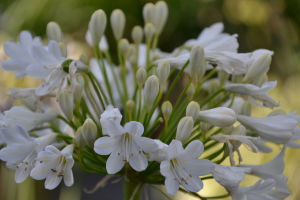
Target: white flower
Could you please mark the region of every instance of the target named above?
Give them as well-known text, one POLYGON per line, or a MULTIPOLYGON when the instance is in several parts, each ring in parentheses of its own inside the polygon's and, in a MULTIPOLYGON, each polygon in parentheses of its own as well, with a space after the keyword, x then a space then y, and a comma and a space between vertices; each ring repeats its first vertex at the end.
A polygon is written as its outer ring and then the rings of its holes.
POLYGON ((11 169, 16 170, 15 179, 16 182, 19 183, 23 182, 27 178, 31 171, 35 166, 36 158, 38 153, 43 150, 46 146, 54 142, 56 135, 55 133, 51 133, 41 137, 33 139, 30 137, 28 133, 22 126, 15 125, 16 133, 10 129, 6 128, 0 128, 0 133, 1 137, 8 146, 0 150, 0 159, 7 162, 7 166, 11 169))
POLYGON ((141 171, 146 169, 148 163, 146 157, 142 151, 149 153, 155 152, 157 150, 158 146, 152 139, 140 136, 144 133, 144 128, 142 124, 138 122, 132 121, 124 125, 124 129, 118 122, 111 120, 106 123, 107 134, 111 137, 104 137, 100 138, 95 142, 94 147, 95 152, 101 155, 106 155, 110 154, 106 164, 106 167, 108 174, 114 174, 121 170, 126 162, 129 162, 130 166, 137 171, 141 171))
POLYGON ((169 194, 174 195, 178 190, 180 184, 186 189, 192 192, 197 192, 203 188, 203 183, 199 176, 207 175, 213 171, 215 167, 211 161, 204 159, 197 159, 203 153, 204 147, 201 141, 197 140, 192 141, 184 150, 181 142, 177 140, 173 140, 168 147, 167 152, 167 160, 161 162, 160 167, 160 171, 162 175, 166 177, 165 181, 165 185, 169 194))
POLYGON ((31 177, 38 180, 46 179, 45 184, 45 188, 51 190, 57 187, 63 177, 65 185, 69 187, 73 185, 74 181, 72 170, 74 164, 74 160, 72 156, 73 150, 74 149, 73 145, 69 145, 65 147, 61 152, 55 146, 50 145, 45 148, 45 151, 40 152, 37 157, 36 161, 41 161, 42 163, 38 165, 33 169, 31 173, 31 177))
POLYGON ((153 161, 160 162, 160 163, 165 160, 167 160, 167 153, 168 145, 164 143, 159 140, 154 140, 158 146, 158 148, 155 152, 149 153, 149 161, 153 161))
POLYGON ((193 130, 193 126, 194 122, 192 117, 190 117, 186 116, 181 119, 178 124, 176 134, 176 140, 178 140, 184 143, 189 137, 191 134, 193 130))
POLYGON ((284 144, 288 142, 293 136, 293 131, 296 126, 298 123, 293 117, 285 115, 269 116, 271 117, 262 118, 258 118, 245 116, 241 115, 237 115, 237 119, 245 126, 251 129, 264 139, 279 144, 284 144))
MULTIPOLYGON (((237 115, 241 114, 242 110, 242 106, 245 101, 242 97, 236 96, 233 101, 233 103, 231 107, 230 108, 235 111, 235 112, 237 115)), ((230 103, 231 105, 232 98, 230 98, 222 104, 222 107, 229 107, 230 103)))
POLYGON ((121 120, 122 120, 122 116, 118 108, 114 108, 112 105, 108 105, 106 108, 106 110, 101 114, 100 121, 102 128, 102 134, 104 135, 108 135, 106 125, 107 127, 107 123, 109 120, 113 120, 120 124, 121 120))
POLYGON ((236 115, 234 111, 232 109, 224 107, 219 107, 213 109, 201 111, 200 110, 198 118, 200 122, 205 122, 212 125, 221 127, 225 127, 233 125, 236 121, 236 115))
POLYGON ((239 45, 237 41, 237 34, 231 35, 221 32, 224 30, 224 26, 222 22, 221 22, 213 24, 209 27, 204 29, 200 34, 197 39, 191 39, 187 41, 184 45, 188 47, 190 49, 195 45, 201 45, 205 50, 206 51, 224 51, 237 52, 239 45))
POLYGON ((15 125, 17 124, 21 125, 24 129, 28 131, 46 122, 49 122, 55 119, 57 115, 56 113, 35 113, 23 106, 17 106, 13 107, 9 110, 4 112, 5 116, 5 125, 3 126, 10 128, 10 129, 14 129, 15 125))
POLYGON ((277 81, 272 81, 264 83, 261 87, 260 87, 250 84, 228 84, 223 87, 228 91, 230 91, 239 94, 248 95, 248 99, 251 104, 257 106, 264 107, 268 107, 272 109, 275 107, 281 106, 267 93, 271 90, 277 85, 277 81), (264 104, 263 105, 259 104, 256 100, 260 101, 264 104))
POLYGON ((27 75, 26 71, 26 67, 30 64, 35 63, 37 62, 33 56, 31 52, 31 47, 35 45, 40 46, 41 46, 41 39, 42 38, 38 37, 33 38, 32 34, 28 31, 22 31, 20 34, 19 39, 20 41, 20 45, 15 42, 11 41, 6 42, 4 45, 4 50, 6 54, 10 57, 11 57, 11 60, 3 61, 2 64, 3 69, 10 72, 15 72, 17 73, 16 78, 22 77, 27 75))

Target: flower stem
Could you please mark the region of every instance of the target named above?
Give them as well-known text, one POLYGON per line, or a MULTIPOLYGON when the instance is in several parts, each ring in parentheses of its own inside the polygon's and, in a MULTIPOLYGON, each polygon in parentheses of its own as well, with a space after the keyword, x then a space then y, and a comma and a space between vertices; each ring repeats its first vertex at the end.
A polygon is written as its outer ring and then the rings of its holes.
POLYGON ((128 181, 127 182, 124 178, 123 183, 123 190, 124 200, 140 200, 142 196, 142 187, 141 183, 140 183, 136 181, 131 179, 128 181))
POLYGON ((142 96, 142 87, 139 87, 139 100, 138 111, 136 120, 139 121, 140 121, 141 106, 142 96))

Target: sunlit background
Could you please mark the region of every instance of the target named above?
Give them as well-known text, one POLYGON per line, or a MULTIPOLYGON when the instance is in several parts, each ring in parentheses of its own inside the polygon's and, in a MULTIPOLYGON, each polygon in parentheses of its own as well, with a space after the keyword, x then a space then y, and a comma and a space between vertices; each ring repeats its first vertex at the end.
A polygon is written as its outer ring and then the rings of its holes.
MULTIPOLYGON (((289 112, 300 109, 300 0, 294 0, 168 0, 169 14, 168 20, 159 42, 159 48, 164 51, 171 51, 191 38, 196 38, 203 28, 217 22, 223 22, 225 26, 225 32, 232 34, 237 33, 240 46, 239 53, 249 52, 261 48, 273 50, 274 54, 269 75, 269 81, 278 80, 278 86, 269 93, 277 101, 281 103, 281 108, 289 112)), ((35 35, 40 36, 47 42, 45 31, 48 21, 56 21, 61 27, 64 33, 64 40, 67 44, 70 57, 77 59, 82 52, 86 52, 92 58, 92 51, 85 42, 85 35, 90 17, 94 11, 101 8, 109 16, 114 9, 119 8, 123 10, 126 16, 126 26, 124 36, 131 41, 131 29, 136 25, 143 26, 142 9, 145 3, 157 1, 136 0, 27 0, 0 0, 0 61, 8 59, 3 50, 3 43, 8 40, 17 40, 19 33, 23 30, 29 30, 35 35)), ((109 183, 105 188, 101 188, 92 194, 86 194, 82 188, 92 189, 103 176, 83 173, 78 166, 74 166, 75 184, 69 189, 62 184, 53 191, 45 190, 43 185, 45 181, 35 181, 30 178, 20 184, 14 183, 14 172, 7 169, 4 163, 0 163, 0 200, 26 200, 53 199, 66 200, 95 199, 122 199, 122 181, 117 183, 109 183)), ((13 105, 13 100, 5 95, 9 87, 36 87, 40 81, 27 77, 19 79, 14 79, 14 75, 0 69, 0 109, 2 113, 13 105)), ((292 195, 288 199, 300 199, 299 185, 300 181, 300 149, 288 149, 285 158, 286 167, 284 173, 288 178, 288 182, 292 195)), ((270 145, 275 150, 270 154, 262 154, 254 155, 242 146, 243 164, 256 164, 268 162, 275 157, 280 150, 278 146, 270 145)), ((204 189, 199 193, 204 196, 214 196, 226 194, 225 190, 214 181, 210 180, 204 180, 204 189)), ((109 42, 111 53, 115 52, 116 46, 109 23, 105 33, 109 42)), ((160 191, 148 186, 144 190, 151 194, 152 199, 164 199, 160 191)), ((271 109, 254 107, 253 116, 264 117, 269 113, 271 109)), ((247 176, 241 185, 246 186, 253 185, 258 178, 247 176)), ((170 197, 172 199, 182 199, 182 194, 170 197)), ((164 186, 159 189, 166 193, 164 186)), ((229 165, 228 159, 223 164, 229 165)), ((186 200, 194 198, 187 196, 186 200)), ((112 59, 117 59, 115 54, 112 59)))

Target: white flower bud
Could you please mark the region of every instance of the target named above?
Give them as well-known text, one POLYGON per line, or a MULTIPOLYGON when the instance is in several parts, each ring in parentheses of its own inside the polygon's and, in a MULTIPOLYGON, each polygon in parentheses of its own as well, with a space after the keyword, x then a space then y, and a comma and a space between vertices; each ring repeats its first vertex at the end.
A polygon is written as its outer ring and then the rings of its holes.
POLYGON ((244 78, 244 82, 248 83, 249 82, 253 81, 256 77, 262 74, 267 72, 269 70, 272 58, 271 57, 270 53, 266 52, 261 52, 257 57, 252 64, 248 69, 246 74, 244 78))
POLYGON ((140 68, 137 70, 136 77, 138 84, 138 86, 141 87, 143 86, 145 82, 147 77, 147 73, 145 69, 144 68, 140 68))
POLYGON ((156 50, 153 54, 152 59, 154 61, 160 59, 160 55, 156 50))
POLYGON ((204 54, 204 50, 203 50, 202 46, 198 45, 195 45, 192 49, 190 53, 190 64, 189 62, 190 68, 190 75, 191 77, 195 75, 199 72, 201 67, 203 67, 204 54))
POLYGON ((133 108, 134 110, 135 102, 132 100, 128 100, 126 104, 126 106, 129 112, 132 112, 133 108))
POLYGON ((118 9, 115 9, 112 13, 110 18, 112 30, 113 30, 113 33, 116 40, 120 40, 123 36, 123 34, 125 26, 126 19, 124 14, 122 10, 118 9))
POLYGON ((192 117, 194 122, 196 122, 198 120, 198 116, 200 111, 200 107, 198 103, 194 101, 193 101, 189 103, 186 109, 186 116, 188 116, 192 117))
POLYGON ((228 79, 230 75, 231 74, 229 74, 226 72, 222 70, 220 70, 218 71, 218 75, 219 83, 220 87, 223 87, 228 79))
POLYGON ((129 58, 133 55, 136 55, 136 48, 134 44, 130 44, 128 48, 127 54, 127 58, 128 56, 129 58))
POLYGON ((239 135, 246 136, 246 129, 243 125, 239 125, 233 129, 231 133, 231 135, 239 135))
POLYGON ((137 61, 138 63, 137 59, 137 56, 135 55, 131 55, 129 60, 132 67, 135 68, 137 67, 137 61))
POLYGON ((145 103, 148 108, 151 108, 158 94, 159 90, 159 82, 158 78, 154 75, 152 75, 146 80, 144 90, 144 97, 145 103))
POLYGON ((268 117, 280 115, 286 115, 286 111, 282 109, 277 109, 272 111, 268 114, 267 118, 268 117))
POLYGON ((91 35, 91 37, 92 45, 95 46, 97 45, 98 46, 101 40, 101 38, 105 30, 107 21, 106 15, 104 11, 100 9, 96 11, 95 11, 91 17, 88 28, 91 35))
POLYGON ((67 53, 68 53, 66 44, 64 42, 60 42, 58 43, 61 53, 61 55, 66 58, 67 57, 67 53))
POLYGON ((121 54, 125 57, 127 57, 127 53, 129 48, 129 43, 127 39, 121 39, 119 42, 119 48, 121 52, 121 54))
POLYGON ((225 127, 233 125, 236 121, 236 115, 234 111, 232 109, 224 107, 220 107, 212 109, 199 112, 199 118, 198 116, 199 121, 208 123, 209 124, 220 127, 225 127))
POLYGON ((78 128, 75 134, 75 142, 77 146, 78 146, 80 150, 83 150, 85 145, 86 144, 82 134, 82 126, 78 128))
POLYGON ((209 82, 208 87, 208 91, 209 95, 213 95, 216 91, 217 93, 218 88, 219 90, 219 85, 217 81, 215 80, 213 80, 209 82))
POLYGON ((197 81, 201 81, 205 74, 207 67, 206 61, 207 60, 203 59, 203 62, 200 68, 200 69, 196 74, 197 81))
POLYGON ((171 103, 168 101, 167 101, 163 103, 162 106, 162 113, 164 117, 165 121, 168 121, 172 113, 173 108, 171 103))
POLYGON ((192 117, 184 117, 179 121, 176 134, 176 140, 180 140, 183 143, 188 139, 191 134, 193 130, 193 126, 194 122, 192 117))
POLYGON ((232 77, 231 82, 234 83, 242 83, 243 81, 243 75, 232 75, 232 77))
POLYGON ((131 35, 133 40, 133 41, 135 45, 140 45, 138 44, 142 43, 143 37, 143 31, 142 27, 138 26, 134 26, 134 29, 133 27, 131 35))
POLYGON ((208 132, 211 125, 204 122, 201 122, 200 124, 200 128, 203 135, 204 135, 208 132))
POLYGON ((74 106, 73 93, 69 92, 69 90, 67 89, 62 89, 59 94, 58 102, 61 109, 69 121, 72 121, 73 117, 73 110, 74 106))
POLYGON ((168 61, 164 60, 163 60, 159 62, 157 69, 157 74, 159 81, 160 87, 163 88, 164 88, 167 82, 168 76, 169 78, 170 70, 170 63, 168 61))
POLYGON ((155 5, 155 20, 154 24, 156 29, 156 34, 161 34, 162 31, 166 22, 168 15, 168 8, 167 4, 163 1, 157 1, 155 5))
POLYGON ((84 139, 88 146, 93 147, 97 137, 97 127, 95 123, 90 119, 86 119, 85 122, 82 127, 82 135, 84 139))
POLYGON ((265 83, 268 82, 268 77, 266 73, 264 73, 262 74, 256 78, 254 79, 252 84, 257 86, 260 87, 265 83))
POLYGON ((80 101, 82 97, 84 86, 84 80, 82 76, 83 75, 77 74, 76 76, 76 80, 78 84, 79 85, 76 85, 74 93, 73 94, 75 103, 76 102, 80 102, 80 101))
POLYGON ((246 101, 242 104, 241 108, 241 112, 240 115, 251 116, 252 112, 252 107, 251 103, 250 103, 247 101, 246 101))
POLYGON ((62 32, 59 25, 55 22, 50 22, 47 24, 46 33, 47 31, 47 36, 49 40, 55 40, 57 42, 62 42, 62 32))
POLYGON ((153 37, 155 32, 155 28, 153 24, 151 23, 147 23, 144 28, 145 38, 146 38, 146 42, 151 42, 151 41, 153 37))
POLYGON ((89 59, 87 54, 85 53, 84 53, 80 55, 79 59, 83 64, 88 65, 89 59))
POLYGON ((188 88, 186 92, 187 95, 189 100, 191 101, 193 99, 195 92, 195 85, 192 83, 191 83, 188 88))
POLYGON ((226 127, 222 127, 223 134, 227 135, 231 135, 230 134, 233 128, 233 126, 230 126, 226 127))
POLYGON ((148 23, 154 23, 155 15, 156 14, 155 11, 155 7, 153 3, 147 3, 143 8, 143 16, 145 24, 148 23))

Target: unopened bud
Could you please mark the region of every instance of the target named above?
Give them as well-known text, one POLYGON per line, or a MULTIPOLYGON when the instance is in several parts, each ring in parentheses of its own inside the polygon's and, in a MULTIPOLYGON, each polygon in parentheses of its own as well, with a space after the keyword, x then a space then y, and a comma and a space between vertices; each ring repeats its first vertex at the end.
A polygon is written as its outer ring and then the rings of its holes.
POLYGON ((154 61, 160 59, 160 55, 156 50, 153 54, 152 59, 154 61))
POLYGON ((203 135, 204 135, 208 132, 211 125, 204 122, 201 122, 200 124, 200 128, 203 135))
POLYGON ((165 121, 168 121, 172 113, 173 108, 171 103, 168 101, 167 101, 163 103, 162 106, 162 113, 164 117, 165 121))
POLYGON ((161 34, 162 31, 166 22, 168 15, 168 8, 167 4, 163 1, 157 1, 155 5, 155 20, 154 24, 156 29, 156 34, 161 34))
POLYGON ((60 42, 58 43, 61 53, 61 55, 66 58, 67 57, 67 53, 68 53, 66 44, 64 42, 60 42))
POLYGON ((76 69, 76 73, 78 73, 87 72, 88 70, 88 66, 83 63, 79 60, 80 61, 76 61, 75 63, 76 69))
POLYGON ((74 106, 73 93, 72 93, 67 89, 62 89, 59 94, 58 101, 60 107, 63 112, 69 121, 72 121, 73 117, 73 110, 74 106))
POLYGON ((79 59, 83 64, 88 65, 89 61, 88 55, 86 53, 82 53, 84 54, 81 54, 79 59))
POLYGON ((230 135, 233 128, 233 126, 229 126, 227 127, 222 127, 223 134, 228 135, 230 135))
POLYGON ((82 134, 82 126, 78 128, 75 134, 75 142, 79 149, 82 150, 83 150, 85 145, 85 141, 82 134))
POLYGON ((154 75, 152 75, 146 80, 144 90, 144 97, 145 103, 148 108, 151 108, 158 94, 159 90, 159 82, 158 78, 154 75))
POLYGON ((225 127, 233 125, 236 121, 236 115, 234 111, 232 109, 224 107, 220 107, 212 109, 201 111, 199 113, 199 118, 198 116, 199 121, 208 123, 209 124, 220 127, 225 127))
POLYGON ((193 130, 193 126, 194 122, 192 117, 184 117, 179 121, 176 134, 176 140, 180 140, 183 143, 188 139, 191 134, 193 130))
POLYGON ((101 38, 105 30, 107 21, 106 15, 104 11, 100 9, 99 9, 92 14, 91 19, 89 22, 89 26, 88 27, 91 37, 92 45, 95 46, 97 45, 98 46, 101 40, 101 38))
POLYGON ((135 55, 131 55, 129 60, 132 67, 135 68, 137 67, 137 61, 138 63, 137 59, 137 56, 135 55))
POLYGON ((266 73, 264 73, 262 74, 253 80, 253 85, 255 85, 259 87, 261 87, 264 83, 268 82, 268 77, 266 73))
POLYGON ((199 72, 201 67, 203 67, 204 55, 204 51, 201 45, 195 45, 192 49, 190 53, 190 64, 189 62, 190 68, 190 77, 194 76, 195 75, 199 72))
POLYGON ((118 9, 115 9, 112 13, 110 19, 113 32, 114 36, 116 40, 120 40, 123 36, 123 34, 125 26, 126 19, 124 14, 122 10, 118 9))
POLYGON ((136 48, 134 44, 130 44, 127 52, 127 57, 131 58, 130 57, 130 56, 135 55, 136 55, 136 48))
POLYGON ((85 122, 82 127, 82 135, 84 139, 88 146, 93 147, 97 137, 97 127, 95 123, 90 119, 86 119, 85 122))
POLYGON ((163 60, 159 62, 157 69, 157 74, 159 81, 160 87, 163 88, 164 88, 167 82, 170 72, 170 63, 168 61, 164 60, 163 60))
POLYGON ((47 31, 47 36, 49 40, 53 40, 57 42, 62 42, 62 32, 60 26, 55 22, 50 22, 47 24, 46 33, 47 31))
POLYGON ((75 90, 73 94, 75 102, 80 102, 83 94, 84 84, 84 80, 82 76, 83 75, 77 74, 76 76, 76 80, 78 84, 77 86, 76 84, 75 90))
POLYGON ((135 102, 132 100, 128 100, 126 104, 126 106, 129 112, 132 112, 133 108, 134 110, 135 102))
POLYGON ((119 42, 119 48, 121 52, 121 53, 125 58, 127 55, 127 54, 129 47, 129 43, 127 39, 121 39, 119 42))
POLYGON ((232 77, 231 82, 234 83, 242 83, 243 81, 243 75, 232 75, 232 77))
POLYGON ((146 42, 151 42, 151 41, 153 37, 155 32, 155 28, 153 24, 151 23, 147 23, 144 28, 145 38, 146 38, 146 42))
POLYGON ((191 83, 188 88, 186 92, 187 96, 190 101, 192 101, 195 93, 195 85, 192 83, 191 83))
POLYGON ((220 70, 218 71, 218 75, 219 83, 220 87, 223 87, 228 79, 230 75, 231 74, 229 74, 226 72, 222 70, 220 70))
POLYGON ((140 45, 138 44, 142 43, 143 37, 143 31, 142 27, 138 26, 134 26, 133 30, 132 28, 132 33, 131 33, 133 41, 135 45, 140 45))
POLYGON ((138 86, 141 87, 143 86, 145 82, 147 77, 147 73, 145 69, 144 68, 140 68, 137 70, 136 77, 138 84, 138 86))
POLYGON ((153 3, 147 3, 143 8, 143 16, 145 24, 148 23, 154 23, 155 15, 156 14, 155 11, 155 7, 153 3))
POLYGON ((241 108, 241 112, 240 115, 251 116, 252 112, 252 105, 247 101, 246 101, 242 104, 241 108))
POLYGON ((239 125, 233 129, 231 133, 231 135, 239 135, 246 136, 246 129, 243 125, 239 125))
POLYGON ((198 120, 198 116, 200 111, 200 107, 198 103, 194 101, 193 101, 189 103, 186 109, 186 116, 188 116, 192 117, 194 122, 196 122, 198 120))
POLYGON ((205 74, 207 67, 206 61, 207 60, 203 59, 203 62, 201 66, 199 71, 196 73, 196 77, 198 82, 201 81, 205 74))
POLYGON ((217 81, 215 80, 211 80, 209 83, 208 87, 208 91, 209 95, 213 95, 216 91, 217 93, 218 88, 219 90, 219 85, 217 81))
POLYGON ((286 115, 286 111, 282 109, 277 109, 272 111, 268 114, 267 118, 268 117, 280 115, 286 115))

